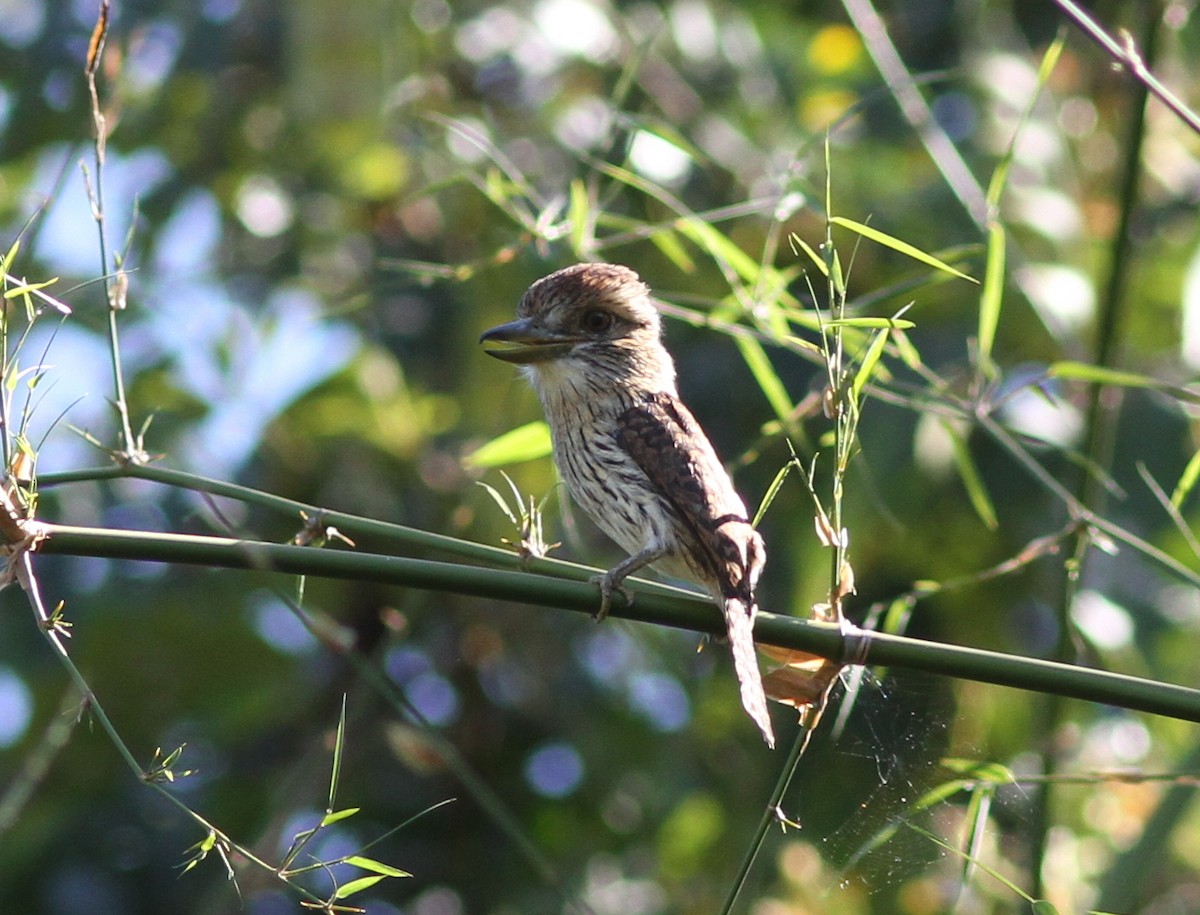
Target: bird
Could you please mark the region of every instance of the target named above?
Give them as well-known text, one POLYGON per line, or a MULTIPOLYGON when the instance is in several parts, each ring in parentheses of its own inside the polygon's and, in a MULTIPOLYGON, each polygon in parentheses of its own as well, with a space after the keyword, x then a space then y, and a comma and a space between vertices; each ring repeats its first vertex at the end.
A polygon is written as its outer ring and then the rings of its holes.
POLYGON ((601 590, 597 621, 609 612, 614 591, 633 597, 622 583, 630 575, 647 566, 702 585, 723 613, 743 705, 771 748, 775 741, 753 639, 757 586, 766 558, 765 546, 710 441, 678 394, 674 361, 663 344, 660 316, 648 286, 628 267, 606 263, 578 263, 534 281, 519 301, 516 320, 486 330, 480 338, 489 356, 520 366, 538 396, 550 429, 555 463, 573 499, 628 556, 594 580, 601 590))

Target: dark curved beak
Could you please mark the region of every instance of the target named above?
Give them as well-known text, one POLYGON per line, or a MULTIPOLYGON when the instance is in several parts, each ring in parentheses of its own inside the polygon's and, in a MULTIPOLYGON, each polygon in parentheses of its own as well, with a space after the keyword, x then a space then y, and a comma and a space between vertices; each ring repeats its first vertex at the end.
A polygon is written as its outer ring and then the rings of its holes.
POLYGON ((480 342, 501 345, 485 350, 486 354, 503 361, 518 364, 527 364, 551 360, 566 355, 577 343, 581 342, 581 338, 549 332, 529 318, 523 318, 492 328, 481 335, 480 342))

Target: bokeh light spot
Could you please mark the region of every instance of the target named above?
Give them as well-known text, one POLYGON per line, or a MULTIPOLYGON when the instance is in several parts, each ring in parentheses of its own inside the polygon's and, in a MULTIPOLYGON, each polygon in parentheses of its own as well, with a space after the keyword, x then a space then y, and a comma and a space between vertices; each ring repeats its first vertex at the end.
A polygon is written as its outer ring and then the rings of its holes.
POLYGON ((0 667, 0 747, 9 747, 21 739, 28 727, 33 713, 33 705, 32 696, 24 681, 9 667, 0 667))
POLYGON ((843 73, 855 66, 862 54, 862 44, 856 31, 849 26, 837 24, 827 26, 819 30, 808 47, 808 60, 813 67, 823 75, 834 75, 843 73))
POLYGON ((571 794, 579 787, 584 775, 583 761, 576 749, 568 743, 555 742, 543 745, 530 754, 524 766, 524 774, 527 782, 535 792, 544 797, 553 798, 562 798, 571 794))

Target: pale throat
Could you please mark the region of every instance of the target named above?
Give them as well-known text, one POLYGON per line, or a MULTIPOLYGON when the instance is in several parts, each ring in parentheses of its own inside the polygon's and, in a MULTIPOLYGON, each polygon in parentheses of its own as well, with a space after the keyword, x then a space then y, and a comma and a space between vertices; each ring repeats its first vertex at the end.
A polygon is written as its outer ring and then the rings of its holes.
POLYGON ((552 361, 525 366, 522 371, 537 394, 551 424, 568 414, 577 414, 580 404, 586 404, 592 412, 621 412, 648 396, 666 394, 677 396, 674 363, 665 348, 658 343, 625 352, 618 365, 596 365, 592 360, 569 355, 552 361))

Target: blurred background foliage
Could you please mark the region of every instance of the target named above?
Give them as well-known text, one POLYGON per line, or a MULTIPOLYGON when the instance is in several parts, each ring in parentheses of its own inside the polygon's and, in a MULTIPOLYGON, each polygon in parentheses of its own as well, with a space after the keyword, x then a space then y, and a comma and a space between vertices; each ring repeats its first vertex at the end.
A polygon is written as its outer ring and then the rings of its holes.
MULTIPOLYGON (((826 131, 835 213, 865 222, 983 276, 983 210, 950 188, 906 118, 848 14, 872 9, 865 0, 805 3, 375 0, 117 0, 100 82, 112 133, 103 175, 109 241, 130 274, 120 332, 135 427, 153 415, 145 445, 168 465, 334 508, 493 544, 515 531, 476 481, 503 482, 464 458, 486 441, 541 415, 523 381, 479 351, 479 332, 508 318, 529 282, 576 259, 608 259, 634 266, 672 308, 666 331, 689 402, 755 504, 790 454, 775 411, 731 340, 695 316, 740 316, 719 246, 698 244, 675 220, 696 212, 750 258, 789 272, 791 294, 813 303, 786 234, 823 241, 826 131)), ((269 575, 98 560, 41 559, 48 601, 67 600, 72 656, 139 761, 186 743, 181 766, 197 771, 170 789, 233 837, 272 861, 323 811, 340 696, 349 706, 341 802, 364 810, 323 838, 322 856, 345 854, 436 802, 457 798, 374 847, 372 855, 414 874, 353 898, 373 913, 716 912, 780 768, 741 714, 726 654, 685 633, 356 582, 307 581, 305 606, 387 677, 500 797, 535 856, 498 825, 417 728, 296 622, 269 575)), ((1199 764, 1195 726, 1114 710, 910 673, 876 671, 842 727, 828 715, 783 806, 803 828, 770 834, 740 904, 754 913, 1004 913, 1029 910, 1021 895, 912 826, 961 849, 982 795, 964 790, 918 811, 916 801, 953 778, 942 759, 996 761, 1031 781, 995 789, 973 859, 1064 911, 1195 912, 1200 906, 1200 823, 1187 777, 1199 764), (1072 782, 1039 809, 1037 782, 1049 751, 1072 782)), ((1038 379, 1054 359, 1092 360, 1137 91, 1098 48, 1068 28, 1064 53, 1020 134, 1000 215, 1010 236, 1008 284, 987 391, 973 387, 978 288, 939 280, 890 249, 836 234, 856 314, 889 315, 913 300, 911 338, 931 376, 908 375, 891 355, 889 396, 869 402, 846 497, 858 620, 924 581, 969 580, 1067 523, 1064 502, 990 438, 951 418, 995 504, 998 525, 989 529, 966 499, 941 403, 987 404, 1056 481, 1078 489, 1086 388, 1038 379)), ((287 912, 300 904, 267 877, 239 868, 240 899, 215 858, 179 876, 199 830, 135 780, 85 712, 14 587, 0 596, 0 908, 44 913, 287 912)), ((30 421, 41 473, 105 464, 107 457, 76 430, 116 446, 102 264, 81 161, 95 182, 84 65, 96 0, 0 0, 0 211, 6 247, 22 239, 12 274, 46 280, 75 314, 37 323, 19 359, 51 365, 30 421)), ((881 0, 876 10, 947 137, 984 188, 1036 91, 1038 60, 1065 20, 1050 0, 881 0)), ((1119 366, 1184 385, 1200 366, 1200 140, 1159 104, 1148 106, 1116 356, 1119 366)), ((1198 594, 1125 549, 1089 556, 1072 617, 1083 661, 1170 682, 1195 683, 1200 621, 1198 594)), ((1067 543, 1013 573, 898 606, 917 636, 1045 657, 1056 649, 1067 543)), ((1198 559, 1148 487, 1143 471, 1171 493, 1196 447, 1194 412, 1157 391, 1109 392, 1118 421, 1106 513, 1194 568, 1198 559)), ((46 488, 40 514, 64 523, 291 538, 301 523, 135 480, 46 488)), ((811 498, 793 474, 762 523, 770 553, 761 604, 800 616, 828 590, 828 559, 813 533, 811 498)), ((1200 34, 1193 1, 1094 4, 1100 20, 1158 40, 1154 70, 1194 105, 1200 34)), ((823 446, 822 367, 788 350, 766 350, 794 409, 785 431, 806 464, 823 446)), ((545 523, 559 555, 599 564, 618 558, 611 545, 552 496, 545 523)), ((548 458, 505 467, 522 490, 540 499, 556 487, 548 458)), ((771 294, 745 278, 742 302, 771 294)))

